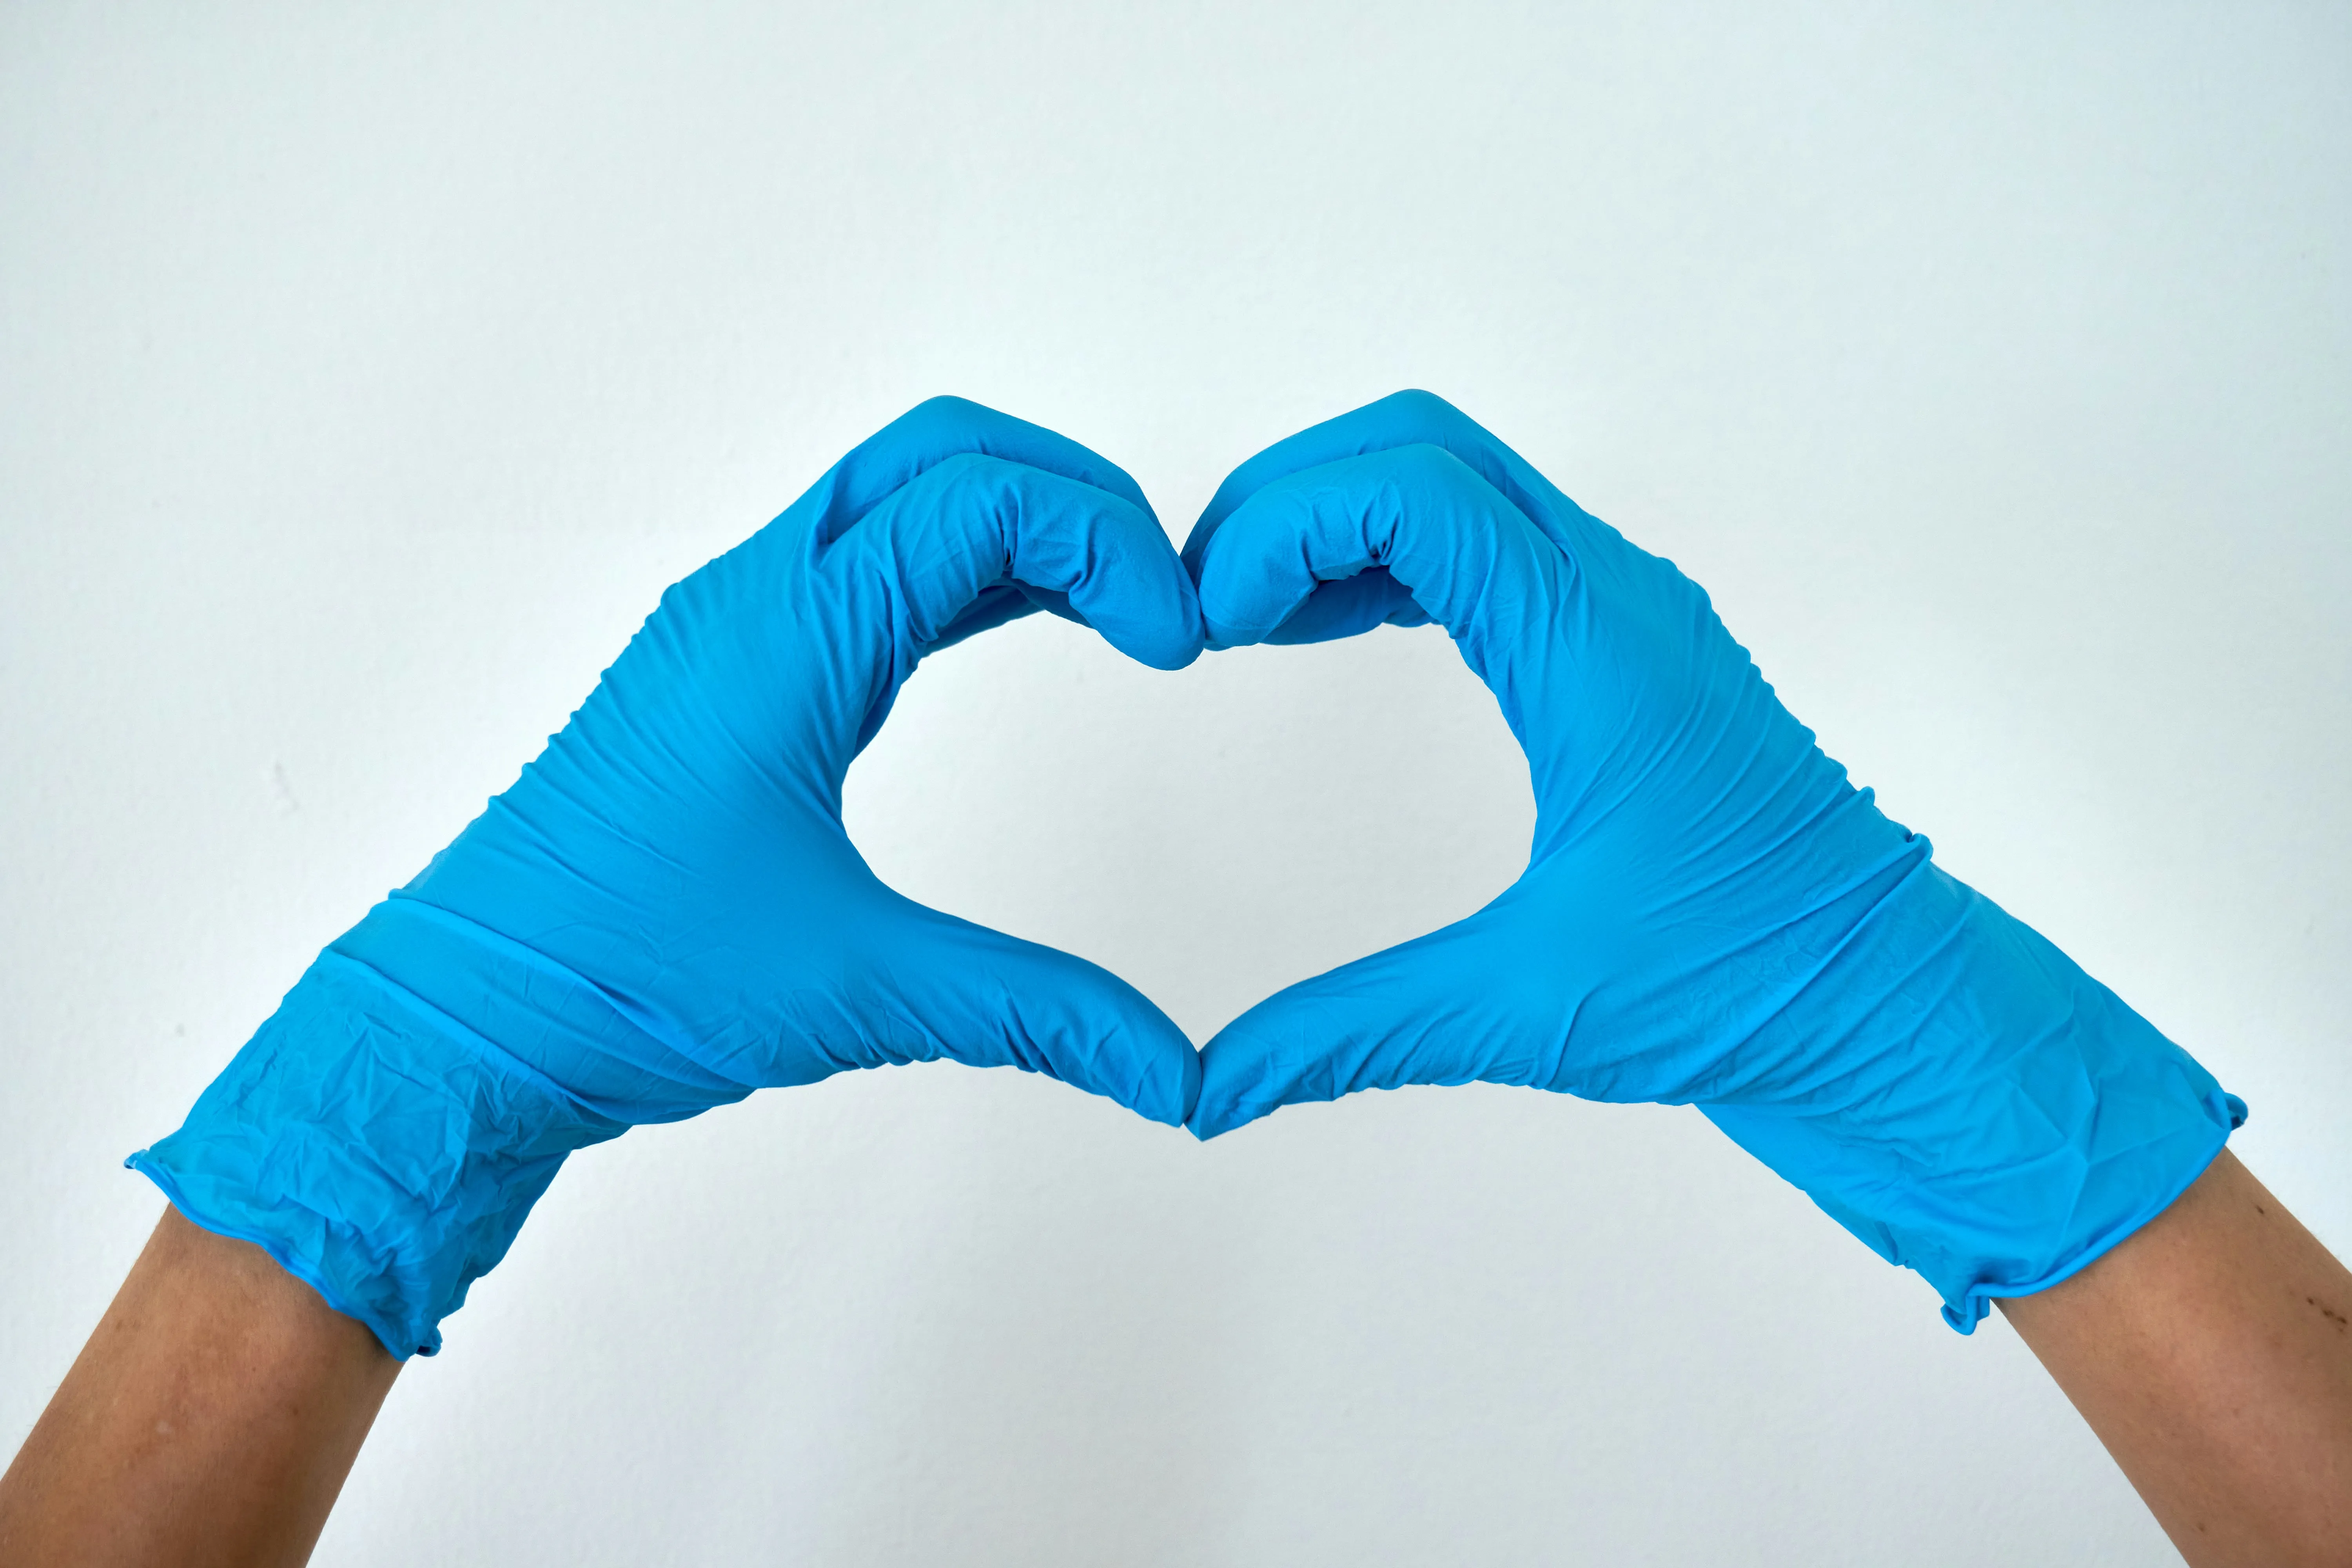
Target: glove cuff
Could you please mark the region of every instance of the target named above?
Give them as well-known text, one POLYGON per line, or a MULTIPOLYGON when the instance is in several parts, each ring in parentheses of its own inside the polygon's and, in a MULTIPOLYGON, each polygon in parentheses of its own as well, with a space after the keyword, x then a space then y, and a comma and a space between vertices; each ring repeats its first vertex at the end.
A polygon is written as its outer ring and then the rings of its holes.
POLYGON ((595 1110, 484 1037, 369 965, 331 948, 311 964, 275 1013, 197 1100, 182 1129, 125 1162, 152 1179, 185 1217, 209 1231, 257 1244, 340 1311, 363 1321, 396 1358, 438 1351, 440 1320, 462 1304, 471 1281, 495 1266, 569 1152, 620 1134, 626 1123, 595 1110))
POLYGON ((1964 1334, 1986 1315, 1991 1298, 2035 1294, 2088 1266, 2168 1207, 2210 1164, 2247 1111, 2202 1066, 2031 928, 1924 860, 1867 915, 1832 961, 1769 1031, 1842 1039, 1840 1075, 1793 1102, 1731 1096, 1701 1108, 1728 1135, 1794 1184, 1883 1258, 1919 1271, 1943 1296, 1945 1321, 1964 1334))

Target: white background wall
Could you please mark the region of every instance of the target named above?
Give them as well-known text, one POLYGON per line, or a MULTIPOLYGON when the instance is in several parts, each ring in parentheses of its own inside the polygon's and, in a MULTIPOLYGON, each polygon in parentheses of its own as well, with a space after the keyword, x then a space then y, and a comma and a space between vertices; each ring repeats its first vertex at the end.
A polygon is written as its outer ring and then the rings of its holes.
MULTIPOLYGON (((1789 702, 1947 865, 2052 935, 2252 1102, 2241 1153, 2340 1253, 2352 1249, 2352 22, 2338 5, 1669 8, 1664 6, 707 7, 10 5, 0 31, 0 1453, 27 1430, 154 1220, 157 1194, 117 1162, 168 1129, 320 946, 447 839, 561 722, 667 583, 775 513, 843 450, 922 395, 953 390, 1061 428, 1128 465, 1180 536, 1226 468, 1286 431, 1408 384, 1455 398, 1593 510, 1701 580, 1789 702)), ((1413 1090, 1297 1110, 1208 1147, 1045 1080, 939 1066, 845 1078, 631 1136, 576 1159, 432 1361, 404 1373, 319 1552, 353 1563, 2155 1563, 2171 1555, 2122 1479, 1998 1317, 1974 1338, 1689 1111, 1600 1107, 1518 1089, 1413 1090)), ((1470 911, 1517 874, 1532 815, 1521 763, 1491 704, 1435 630, 1221 656, 1169 678, 1040 617, 927 664, 850 784, 852 831, 895 886, 1118 969, 1201 1038, 1270 988, 1470 911)))

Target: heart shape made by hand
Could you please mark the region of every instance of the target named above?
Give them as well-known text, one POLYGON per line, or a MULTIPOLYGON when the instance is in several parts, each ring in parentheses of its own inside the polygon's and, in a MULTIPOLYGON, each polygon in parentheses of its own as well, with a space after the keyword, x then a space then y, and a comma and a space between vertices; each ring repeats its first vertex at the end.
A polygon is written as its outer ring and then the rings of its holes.
POLYGON ((1508 1082, 1605 1100, 1693 1102, 1873 1247, 1928 1277, 1964 1331, 1994 1296, 2044 1289, 2152 1215, 2202 1170, 2243 1110, 2191 1059, 2038 936, 1933 865, 1927 841, 1885 818, 1782 705, 1695 583, 1582 510, 1491 433, 1429 394, 1404 392, 1285 439, 1234 470, 1178 555, 1129 476, 1066 437, 952 398, 927 402, 858 447, 761 532, 674 586, 562 733, 425 870, 327 949, 173 1136, 133 1158, 191 1218, 261 1243, 402 1355, 438 1344, 437 1322, 497 1259, 567 1152, 625 1130, 851 1068, 940 1058, 1044 1071, 1209 1139, 1294 1103, 1410 1083, 1508 1082), (1538 816, 1526 873, 1469 919, 1277 993, 1226 1026, 1199 1053, 1140 993, 1091 963, 922 907, 875 878, 841 826, 842 780, 921 657, 1039 607, 1084 622, 1134 658, 1172 670, 1209 648, 1342 638, 1381 625, 1443 624, 1526 751, 1538 816))
POLYGON ((1405 392, 1278 442, 1227 478, 1185 545, 1211 647, 1343 637, 1381 624, 1441 623, 1494 697, 1527 755, 1538 814, 1528 867, 1514 886, 1465 921, 1277 993, 1209 1040, 1192 1129, 1214 1137, 1287 1104, 1409 1083, 1523 1083, 1598 1100, 1692 1103, 1878 1252, 1927 1276, 1964 1332, 1993 1297, 2045 1289, 2158 1213, 2203 1170, 2246 1112, 2202 1068, 2038 934, 1933 865, 1928 841, 1887 819, 1788 711, 1695 583, 1584 511, 1493 435, 1435 396, 1405 392))

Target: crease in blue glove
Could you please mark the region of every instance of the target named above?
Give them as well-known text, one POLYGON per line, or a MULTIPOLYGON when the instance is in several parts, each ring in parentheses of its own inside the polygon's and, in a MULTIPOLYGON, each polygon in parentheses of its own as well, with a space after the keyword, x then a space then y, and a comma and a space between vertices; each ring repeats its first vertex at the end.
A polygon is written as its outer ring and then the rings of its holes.
POLYGON ((171 1135, 130 1158, 196 1225, 259 1245, 402 1357, 439 1348, 441 1321, 500 1258, 566 1156, 640 1123, 677 1121, 767 1087, 807 1084, 848 1068, 943 1059, 1048 1074, 1172 1127, 1192 1113, 1200 1064, 1182 1031, 1131 986, 1085 961, 922 907, 876 879, 842 828, 842 778, 924 656, 1042 606, 1081 623, 1148 666, 1181 668, 1203 643, 1193 584, 1131 478, 1066 437, 958 399, 925 403, 852 452, 772 523, 671 588, 568 724, 452 844, 324 951, 171 1135))
POLYGON ((1429 620, 1445 627, 1526 752, 1538 814, 1528 868, 1514 886, 1466 921, 1289 987, 1237 1017, 1207 1044, 1192 1131, 1213 1138, 1287 1105, 1378 1088, 1488 1080, 1612 1100, 1692 1104, 1883 1257, 1920 1272, 1943 1298, 1946 1321, 1969 1332, 1994 1297, 2034 1293, 2084 1268, 2167 1206, 2214 1158, 2246 1111, 2201 1066, 2032 930, 1934 865, 1929 841, 1888 819, 1788 711, 1695 583, 1578 507, 1508 447, 1440 398, 1409 391, 1297 434, 1240 466, 1220 489, 1185 546, 1211 647, 1318 640, 1429 620))

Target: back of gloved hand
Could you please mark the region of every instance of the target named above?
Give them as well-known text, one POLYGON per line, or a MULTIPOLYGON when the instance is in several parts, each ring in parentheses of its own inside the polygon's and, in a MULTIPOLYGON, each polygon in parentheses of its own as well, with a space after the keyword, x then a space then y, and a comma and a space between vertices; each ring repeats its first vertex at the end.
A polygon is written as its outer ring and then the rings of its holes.
POLYGON ((1122 470, 1060 436, 966 403, 944 398, 922 405, 855 450, 765 530, 673 587, 564 730, 423 873, 329 946, 172 1136, 132 1158, 192 1220, 261 1245, 401 1356, 438 1347, 438 1322, 499 1258, 567 1153, 640 1123, 679 1120, 767 1086, 806 1084, 844 1069, 943 1058, 1041 1071, 1174 1125, 1191 1111, 1199 1059, 1180 1030, 1134 989, 1089 963, 916 905, 876 879, 845 834, 839 807, 845 773, 924 654, 1042 605, 1090 625, 1121 651, 1161 669, 1188 665, 1202 645, 1193 587, 1139 489, 1122 470))
POLYGON ((1193 1131, 1213 1137, 1287 1104, 1412 1083, 1503 1082, 1605 1100, 1692 1103, 1883 1256, 1922 1272, 1963 1332, 1983 1316, 1988 1297, 2032 1293, 2078 1269, 2162 1210, 2210 1162, 2245 1111, 2193 1060, 2035 932, 1931 864, 1928 841, 1885 817, 1780 703, 1695 584, 1583 511, 1507 447, 1440 399, 1408 392, 1298 434, 1247 462, 1226 480, 1186 545, 1212 646, 1314 640, 1435 619, 1492 691, 1528 758, 1538 813, 1530 863, 1517 883, 1469 920, 1281 992, 1234 1021, 1207 1045, 1193 1131))

